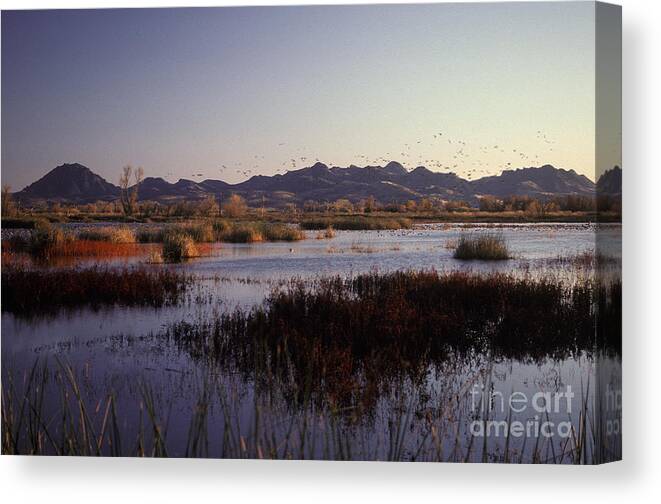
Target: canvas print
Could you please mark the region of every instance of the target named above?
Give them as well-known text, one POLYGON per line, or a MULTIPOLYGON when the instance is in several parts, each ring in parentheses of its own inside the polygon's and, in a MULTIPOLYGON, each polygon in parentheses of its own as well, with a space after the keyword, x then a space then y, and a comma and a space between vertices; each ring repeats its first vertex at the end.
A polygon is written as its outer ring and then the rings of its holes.
POLYGON ((3 455, 170 457, 488 463, 598 464, 621 459, 621 228, 622 202, 621 117, 621 7, 593 2, 493 3, 2 11, 2 110, 1 449, 3 455))

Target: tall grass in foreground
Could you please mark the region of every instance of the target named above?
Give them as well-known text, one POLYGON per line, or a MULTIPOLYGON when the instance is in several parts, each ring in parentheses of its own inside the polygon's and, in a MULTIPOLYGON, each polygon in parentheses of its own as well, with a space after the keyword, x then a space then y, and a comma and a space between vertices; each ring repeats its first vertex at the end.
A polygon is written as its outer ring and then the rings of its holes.
MULTIPOLYGON (((571 436, 559 442, 539 435, 516 447, 509 447, 509 438, 493 446, 484 445, 464 431, 468 420, 462 413, 470 399, 467 387, 449 396, 442 395, 433 398, 441 408, 427 408, 418 394, 402 389, 395 392, 387 404, 379 424, 348 419, 341 407, 318 408, 309 402, 306 393, 297 411, 279 408, 273 401, 274 390, 263 390, 256 384, 253 408, 246 423, 241 421, 242 405, 237 399, 238 390, 212 373, 187 392, 191 406, 178 413, 176 425, 183 426, 173 434, 168 398, 160 397, 162 391, 143 379, 136 384, 137 397, 124 397, 122 401, 111 387, 96 394, 84 384, 81 371, 57 359, 55 367, 38 361, 20 377, 4 368, 1 395, 2 454, 63 455, 87 456, 188 457, 409 461, 574 463, 581 464, 595 462, 595 445, 609 441, 594 438, 598 420, 587 399, 589 388, 580 392, 580 403, 571 436)), ((480 372, 475 379, 490 380, 490 374, 480 372)), ((481 411, 478 418, 487 419, 489 414, 481 411)))
POLYGON ((462 235, 459 240, 453 254, 454 259, 467 260, 506 260, 511 258, 507 245, 503 236, 496 234, 481 234, 479 235, 462 235))
POLYGON ((132 306, 137 305, 160 306, 178 301, 183 294, 191 280, 187 275, 177 272, 144 268, 118 269, 95 267, 83 269, 32 270, 19 267, 3 267, 1 275, 2 310, 21 316, 58 311, 62 308, 71 308, 83 306, 98 307, 115 304, 132 306))

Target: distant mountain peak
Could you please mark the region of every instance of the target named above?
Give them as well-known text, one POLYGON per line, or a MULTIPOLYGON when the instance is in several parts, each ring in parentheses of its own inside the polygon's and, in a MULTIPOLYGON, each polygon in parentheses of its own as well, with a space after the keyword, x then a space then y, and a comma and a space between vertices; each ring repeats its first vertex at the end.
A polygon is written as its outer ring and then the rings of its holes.
POLYGON ((310 173, 317 174, 325 174, 329 173, 329 167, 325 164, 321 162, 316 162, 315 164, 311 166, 307 169, 310 173))
POLYGON ((41 199, 46 200, 67 200, 85 202, 114 199, 119 196, 120 189, 93 172, 85 166, 79 163, 65 163, 58 166, 39 179, 16 194, 19 200, 41 199))
POLYGON ((408 173, 402 164, 396 161, 391 161, 383 167, 383 171, 392 175, 405 175, 408 173))
POLYGON ((75 162, 76 163, 64 163, 58 166, 51 171, 56 173, 67 172, 85 172, 94 173, 90 169, 83 165, 79 163, 75 162))

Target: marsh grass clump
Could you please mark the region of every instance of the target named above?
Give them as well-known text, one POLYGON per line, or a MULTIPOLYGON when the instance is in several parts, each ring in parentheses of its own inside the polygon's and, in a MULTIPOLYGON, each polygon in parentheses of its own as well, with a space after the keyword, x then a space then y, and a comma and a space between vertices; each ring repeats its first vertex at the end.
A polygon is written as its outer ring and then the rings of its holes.
POLYGON ((104 226, 106 227, 92 228, 83 230, 78 233, 78 239, 89 241, 103 241, 113 243, 136 243, 136 235, 133 230, 126 226, 112 227, 114 226, 104 226))
POLYGON ((46 222, 40 222, 34 229, 29 238, 29 249, 31 253, 38 255, 50 255, 55 249, 71 239, 63 230, 46 222))
POLYGON ((507 260, 511 258, 507 245, 503 236, 498 234, 481 234, 479 235, 464 235, 460 237, 453 254, 454 259, 467 260, 507 260))
POLYGON ((136 233, 136 240, 140 243, 163 243, 166 232, 165 227, 153 227, 149 226, 140 228, 136 233))
POLYGON ((200 254, 195 242, 193 238, 187 234, 182 232, 171 232, 166 234, 163 243, 162 257, 165 261, 172 262, 180 262, 183 260, 199 256, 200 254))
POLYGON ((23 252, 40 258, 45 259, 57 254, 58 250, 62 248, 66 243, 72 241, 72 237, 59 227, 51 225, 48 221, 38 221, 27 236, 21 235, 14 236, 4 243, 6 250, 12 252, 23 252))
POLYGON ((260 226, 263 235, 267 241, 298 241, 305 238, 304 232, 297 228, 283 224, 273 223, 265 223, 260 226))
POLYGON ((162 264, 164 261, 162 251, 156 250, 152 250, 149 255, 146 262, 149 264, 162 264))
POLYGON ((300 224, 301 228, 307 230, 323 230, 331 227, 337 230, 387 230, 410 229, 412 226, 412 222, 409 218, 387 217, 343 216, 339 217, 330 217, 314 218, 303 220, 300 224))
POLYGON ((214 234, 217 241, 221 241, 221 237, 232 229, 232 224, 228 220, 224 219, 215 219, 212 223, 212 227, 214 234))
POLYGON ((216 238, 213 226, 210 222, 202 222, 198 223, 195 223, 177 226, 174 230, 175 233, 184 233, 190 236, 195 242, 202 243, 210 243, 216 241, 216 238))
POLYGON ((221 235, 220 241, 231 243, 248 243, 261 242, 265 239, 263 234, 257 226, 249 224, 237 224, 239 225, 234 225, 227 231, 221 235))
POLYGON ((183 274, 167 270, 142 268, 115 269, 102 267, 61 269, 51 270, 35 270, 17 267, 13 268, 2 268, 2 310, 20 315, 28 315, 54 312, 59 309, 86 306, 97 308, 101 306, 117 304, 129 306, 140 305, 160 306, 177 301, 190 282, 190 278, 183 274))
POLYGON ((329 225, 325 230, 321 231, 316 235, 316 239, 331 239, 335 237, 335 231, 331 225, 329 225))
POLYGON ((156 228, 148 228, 141 230, 137 233, 137 240, 142 243, 161 243, 176 235, 188 235, 197 243, 211 243, 215 242, 238 243, 250 243, 268 241, 295 241, 304 239, 305 235, 300 229, 280 223, 254 222, 234 222, 224 219, 195 223, 181 224, 156 228))
POLYGON ((305 234, 299 229, 282 223, 252 222, 233 223, 226 220, 217 220, 213 225, 217 241, 231 243, 250 243, 266 241, 297 241, 305 238, 305 234))

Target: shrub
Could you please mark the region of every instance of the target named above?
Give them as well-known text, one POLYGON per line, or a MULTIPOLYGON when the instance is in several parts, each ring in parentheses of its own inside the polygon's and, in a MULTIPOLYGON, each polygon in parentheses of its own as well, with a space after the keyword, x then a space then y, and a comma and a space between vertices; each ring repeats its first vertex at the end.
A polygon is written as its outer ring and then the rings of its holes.
POLYGON ((453 255, 454 259, 469 260, 506 260, 511 258, 505 241, 502 235, 484 234, 477 236, 464 235, 460 238, 453 255))

